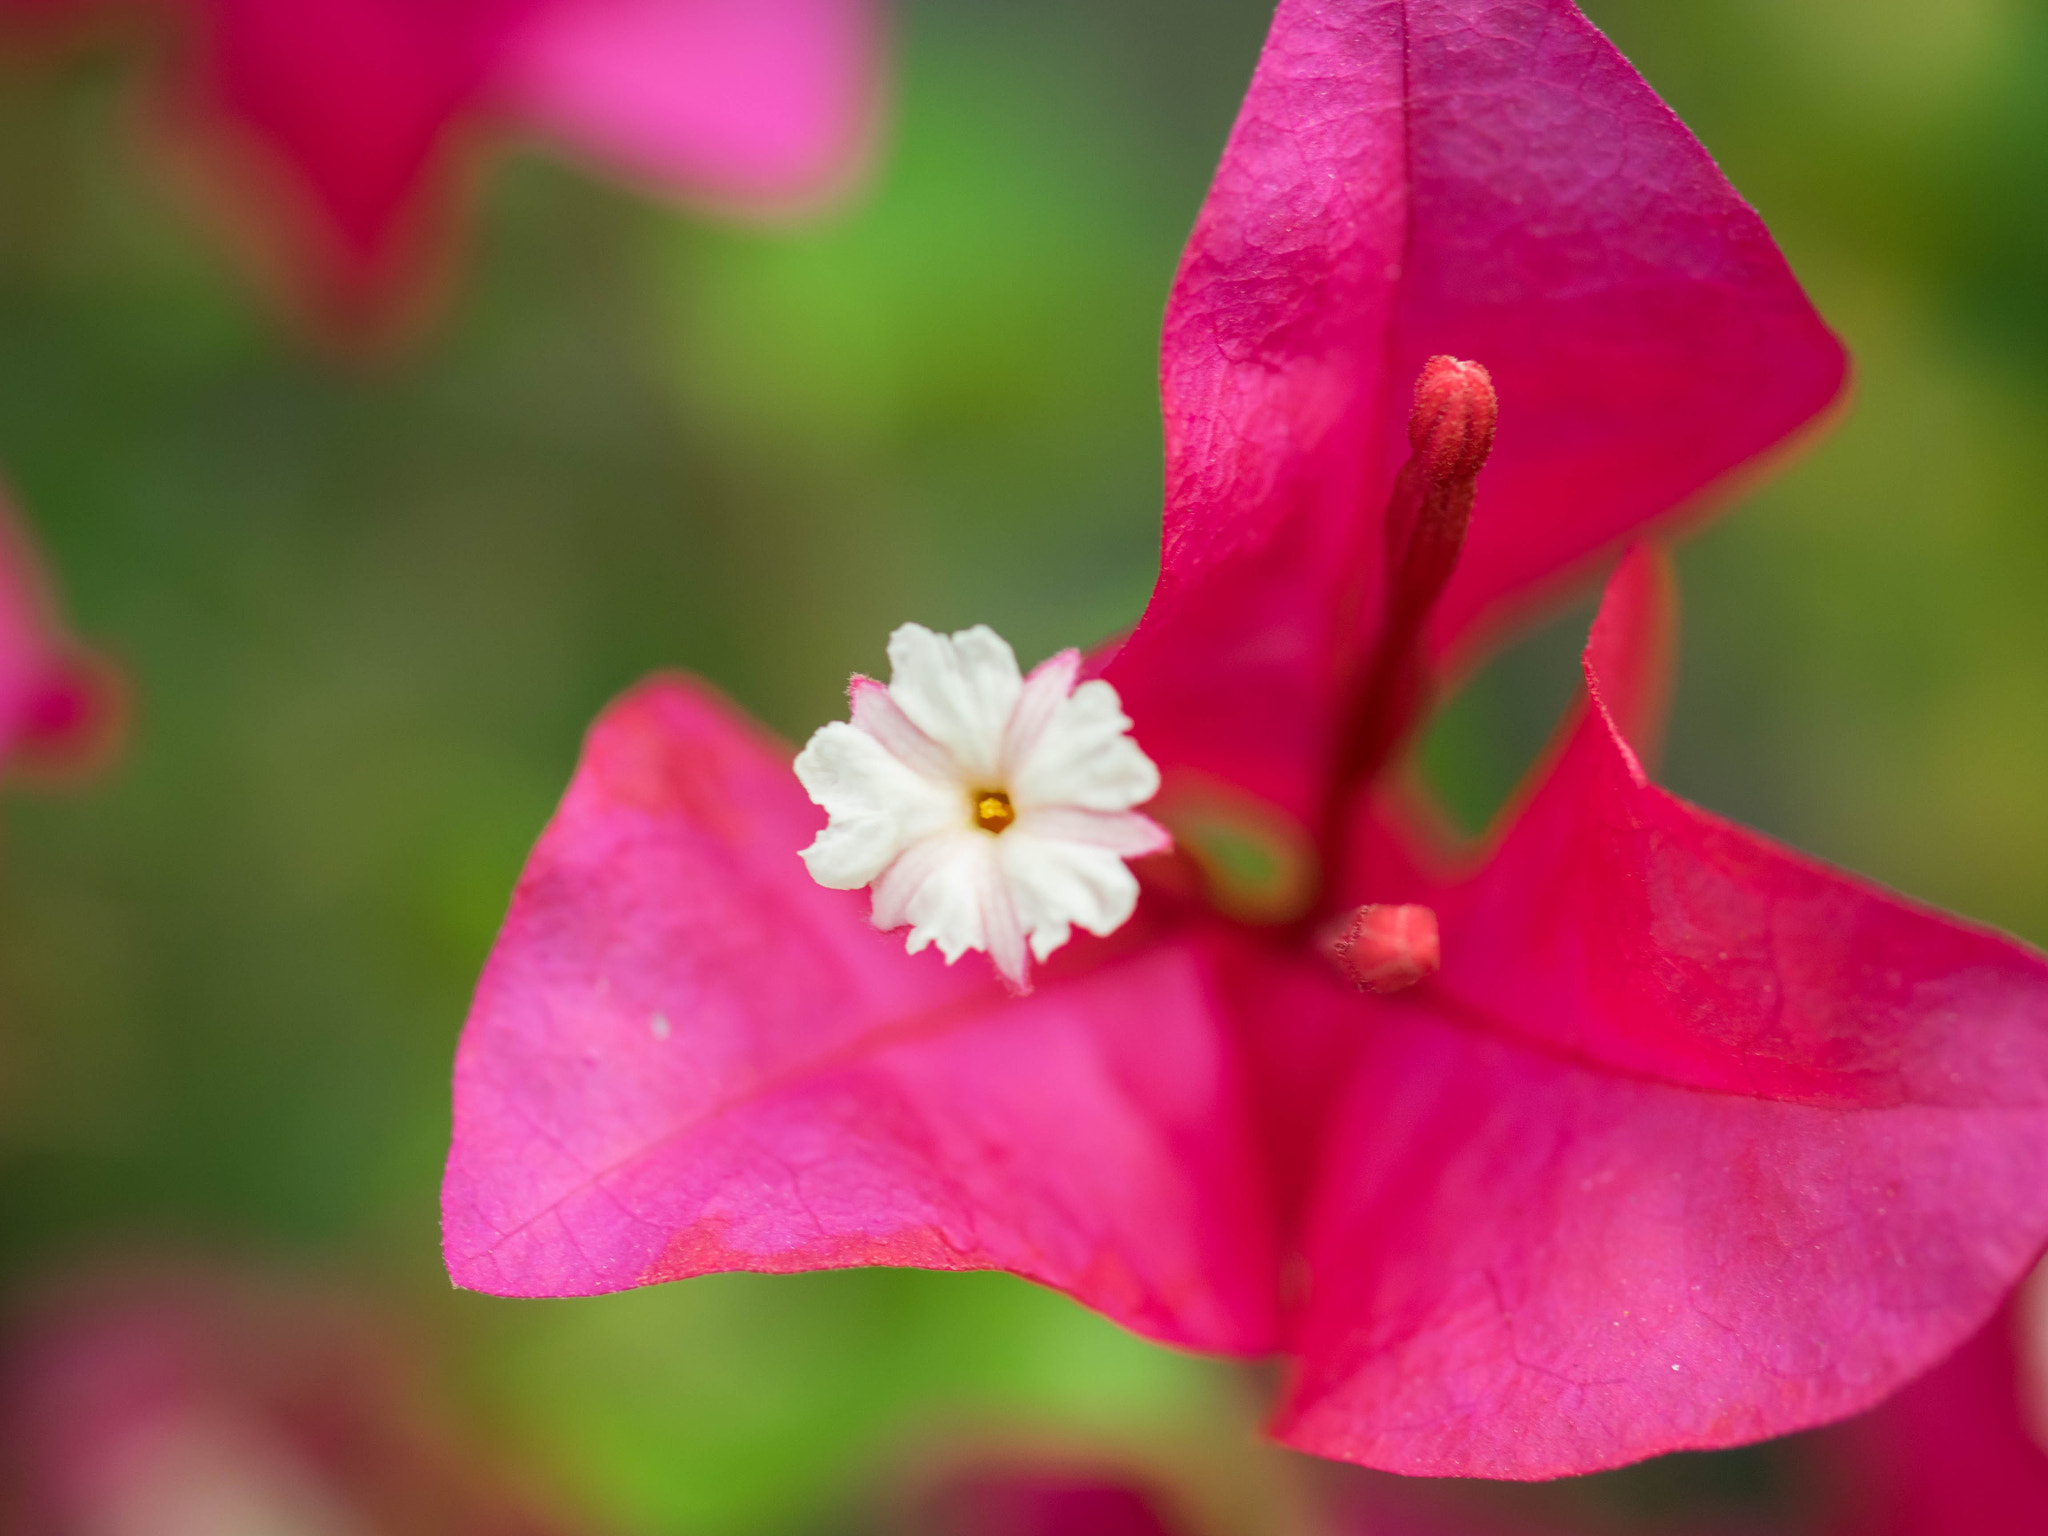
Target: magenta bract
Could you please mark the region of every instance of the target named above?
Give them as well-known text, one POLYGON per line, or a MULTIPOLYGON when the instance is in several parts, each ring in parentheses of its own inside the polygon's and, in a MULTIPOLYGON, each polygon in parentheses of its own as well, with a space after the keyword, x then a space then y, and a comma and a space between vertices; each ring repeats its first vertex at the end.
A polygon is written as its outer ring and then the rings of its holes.
POLYGON ((530 862, 479 999, 460 1068, 458 1128, 445 1196, 452 1261, 463 1284, 508 1295, 584 1294, 721 1269, 793 1270, 859 1264, 1011 1269, 1077 1291, 1149 1334, 1253 1353, 1271 1347, 1271 1255, 1224 1013, 1194 938, 1141 946, 1013 1005, 988 970, 923 963, 868 925, 860 897, 817 887, 794 855, 818 823, 782 748, 685 680, 653 680, 618 703, 594 729, 575 784, 530 862))
POLYGON ((2048 1229, 2040 1107, 2048 1102, 2048 962, 2011 941, 1920 909, 1712 817, 1648 783, 1620 727, 1630 708, 1627 663, 1665 623, 1654 562, 1638 552, 1617 572, 1586 652, 1592 702, 1488 862, 1466 880, 1403 886, 1438 909, 1446 938, 1443 972, 1360 1028, 1354 998, 1317 973, 1269 995, 1252 1036, 1299 1034, 1322 1008, 1326 1038, 1358 1040, 1322 1155, 1304 1242, 1314 1286, 1294 1340, 1299 1364, 1281 1428, 1290 1442, 1395 1469, 1543 1476, 1662 1449, 1754 1440, 1853 1410, 1938 1358, 2030 1263, 2048 1229))
POLYGON ((1408 391, 1433 353, 1484 363, 1504 405, 1483 488, 1485 507, 1432 622, 1432 647, 1447 650, 1525 605, 1640 526, 1693 506, 1719 479, 1820 411, 1840 389, 1844 363, 1759 222, 1669 110, 1569 4, 1469 0, 1284 4, 1174 284, 1162 351, 1168 489, 1161 578, 1147 614, 1110 671, 1155 760, 1214 774, 1302 818, 1325 794, 1338 679, 1372 638, 1386 595, 1378 511, 1405 456, 1408 391))
POLYGON ((125 684, 112 664, 83 648, 69 635, 40 555, 5 496, 0 491, 0 767, 38 777, 66 777, 99 767, 118 745, 125 721, 125 684))
POLYGON ((1810 1448, 1826 1477, 1832 1516, 1825 1528, 1839 1536, 2032 1536, 2048 1514, 2048 1337, 2042 1327, 2043 1276, 2039 1273, 2025 1288, 2021 1304, 2008 1306, 1954 1355, 1876 1410, 1815 1437, 1810 1448))
POLYGON ((1182 1528, 1168 1517, 1161 1499, 1141 1481, 1097 1473, 999 1468, 963 1474, 932 1492, 910 1524, 914 1536, 1174 1536, 1182 1528))
MULTIPOLYGON (((172 12, 184 45, 170 104, 157 129, 199 140, 208 177, 267 256, 289 262, 293 281, 343 317, 403 297, 448 221, 443 209, 465 145, 484 127, 530 130, 665 192, 731 209, 781 210, 813 201, 850 179, 873 127, 880 0, 156 0, 172 12)), ((0 0, 0 17, 53 18, 91 10, 93 0, 0 0)))
MULTIPOLYGON (((883 1263, 1007 1270, 1057 1287, 1150 1337, 1196 1349, 1292 1357, 1276 1431, 1298 1448, 1406 1472, 1536 1478, 1776 1434, 1865 1408, 1971 1333, 2048 1238, 2048 960, 1816 864, 1672 798, 1645 777, 1674 632, 1667 577, 1648 550, 1619 565, 1587 649, 1588 698, 1484 858, 1453 864, 1379 749, 1411 725, 1429 669, 1642 527, 1680 512, 1830 403, 1844 363, 1761 226, 1682 127, 1566 0, 1290 0, 1283 5, 1168 308, 1163 365, 1170 469, 1161 581, 1140 627, 1095 666, 1114 681, 1166 783, 1156 810, 1199 860, 1206 818, 1265 839, 1292 875, 1253 903, 1162 860, 1129 927, 1060 952, 1026 1000, 869 929, 858 898, 812 886, 796 856, 820 824, 776 745, 692 682, 653 681, 609 709, 520 884, 460 1045, 444 1222, 456 1282, 514 1296, 579 1294, 709 1272, 883 1263), (1441 969, 1385 997, 1358 992, 1323 947, 1360 903, 1426 906, 1439 916, 1441 969), (1410 412, 1413 381, 1439 353, 1483 362, 1499 392, 1498 432, 1471 504, 1470 454, 1410 412), (1394 556, 1423 484, 1455 516, 1449 585, 1394 556)), ((1417 410, 1485 409, 1479 373, 1433 363, 1417 410)))

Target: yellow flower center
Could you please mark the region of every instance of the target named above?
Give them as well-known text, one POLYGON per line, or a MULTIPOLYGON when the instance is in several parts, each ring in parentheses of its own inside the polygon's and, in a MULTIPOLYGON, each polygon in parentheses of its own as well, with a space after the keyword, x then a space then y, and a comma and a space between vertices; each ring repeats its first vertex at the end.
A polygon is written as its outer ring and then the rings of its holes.
POLYGON ((999 834, 1013 822, 1016 815, 1008 792, 998 789, 981 789, 973 792, 971 796, 976 826, 990 834, 999 834))

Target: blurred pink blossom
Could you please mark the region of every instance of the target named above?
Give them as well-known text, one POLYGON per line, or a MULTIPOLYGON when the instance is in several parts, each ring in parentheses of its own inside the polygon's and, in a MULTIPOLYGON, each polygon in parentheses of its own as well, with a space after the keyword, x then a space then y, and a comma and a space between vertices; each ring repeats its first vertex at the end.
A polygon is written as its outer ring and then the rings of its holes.
POLYGON ((336 1296, 217 1270, 142 1266, 67 1277, 17 1316, 0 1377, 7 1529, 31 1536, 562 1536, 576 1528, 548 1513, 505 1464, 482 1454, 457 1435, 407 1342, 367 1308, 336 1296))
MULTIPOLYGON (((330 322, 363 323, 413 299, 451 229, 451 198, 482 129, 533 132, 661 192, 730 211, 774 212, 806 205, 842 187, 860 166, 875 124, 881 0, 142 0, 142 9, 168 13, 178 63, 152 131, 174 149, 259 258, 330 322)), ((50 25, 90 18, 109 0, 0 0, 0 18, 50 25)))
POLYGON ((1284 0, 1168 304, 1162 365, 1168 460, 1162 574, 1141 625, 1091 665, 1116 688, 1165 784, 1151 810, 1177 837, 1128 927, 1062 950, 1028 998, 873 932, 856 895, 814 886, 796 856, 819 827, 781 746, 693 680, 652 680, 607 710, 522 878, 460 1043, 443 1223, 455 1281, 506 1296, 589 1294, 720 1270, 788 1271, 865 1264, 1006 1270, 1058 1288, 1143 1334, 1188 1349, 1290 1358, 1275 1432, 1296 1448, 1404 1472, 1539 1478, 1777 1435, 1869 1407, 1976 1330, 2048 1238, 2048 959, 1828 869, 1674 798, 1648 780, 1674 635, 1668 574, 1648 548, 1621 561, 1585 651, 1587 692, 1503 827, 1477 852, 1448 847, 1415 790, 1389 769, 1441 672, 1531 603, 1710 493, 1833 401, 1844 362, 1760 224, 1668 110, 1567 0, 1284 0), (1359 992, 1324 947, 1361 903, 1428 907, 1438 919, 1440 969, 1387 996, 1359 992), (1476 359, 1498 392, 1498 432, 1487 440, 1477 371, 1444 358, 1476 359))
POLYGON ((1053 1469, 996 1468, 964 1472, 933 1491, 914 1515, 907 1536, 1175 1536, 1181 1525, 1170 1518, 1158 1494, 1136 1478, 1053 1469))
POLYGON ((70 778, 99 768, 119 748, 126 720, 126 685, 122 674, 105 658, 85 649, 69 636, 39 554, 5 496, 0 491, 0 762, 13 772, 40 779, 70 778))

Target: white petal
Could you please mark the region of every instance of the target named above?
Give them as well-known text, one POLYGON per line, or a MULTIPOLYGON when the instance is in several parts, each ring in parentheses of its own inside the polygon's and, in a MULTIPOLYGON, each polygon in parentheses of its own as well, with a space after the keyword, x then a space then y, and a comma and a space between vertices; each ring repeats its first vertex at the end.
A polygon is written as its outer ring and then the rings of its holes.
POLYGON ((1053 713, 1028 755, 1016 765, 1008 788, 1018 808, 1065 805, 1100 811, 1125 811, 1152 798, 1160 785, 1157 768, 1128 735, 1131 723, 1123 713, 1113 686, 1100 679, 1081 684, 1053 713))
MULTIPOLYGON (((876 928, 886 931, 911 923, 908 907, 928 880, 942 873, 942 867, 961 855, 963 850, 953 847, 948 839, 942 837, 927 840, 908 849, 872 883, 870 920, 876 928)), ((913 953, 931 941, 931 935, 927 934, 910 948, 913 953)))
POLYGON ((989 952, 996 969, 1016 992, 1030 991, 1026 936, 998 850, 998 839, 971 829, 930 838, 908 850, 874 883, 871 918, 875 926, 884 930, 911 924, 905 948, 914 955, 935 942, 949 965, 970 949, 989 952))
POLYGON ((1021 812, 1007 835, 1023 834, 1104 848, 1125 860, 1167 850, 1174 844, 1170 832, 1150 818, 1136 811, 1107 812, 1057 806, 1032 808, 1021 812))
POLYGON ((1013 651, 993 630, 981 625, 945 637, 915 624, 904 624, 891 635, 888 651, 893 671, 888 691, 912 723, 951 753, 964 777, 990 783, 998 771, 1004 733, 1019 698, 1023 683, 1013 651))
POLYGON ((961 818, 957 792, 929 782, 889 753, 875 738, 844 722, 833 722, 817 730, 795 761, 795 772, 812 801, 827 810, 829 824, 802 854, 815 881, 831 889, 851 889, 869 883, 913 844, 961 818))
POLYGON ((850 682, 849 692, 853 725, 881 743, 898 760, 928 780, 958 787, 961 775, 951 753, 921 730, 903 711, 885 685, 857 674, 850 682))
POLYGON ((982 860, 981 906, 989 956, 995 968, 1015 993, 1030 992, 1029 961, 1026 949, 1026 929, 1016 903, 1016 893, 1003 865, 998 841, 981 834, 989 846, 982 860))
POLYGON ((1002 749, 1002 765, 1006 782, 1032 754, 1048 726, 1071 693, 1083 659, 1078 650, 1067 649, 1040 663, 1024 678, 1018 702, 1009 720, 1002 749))
POLYGON ((1074 924, 1102 937, 1114 931, 1132 916, 1139 893, 1138 882, 1120 857, 1108 848, 1030 834, 1020 824, 1000 838, 1002 861, 1019 919, 1030 938, 1032 950, 1040 962, 1069 940, 1074 924))
POLYGON ((927 839, 904 853, 874 884, 872 918, 875 926, 885 929, 912 924, 905 946, 913 954, 935 942, 949 965, 968 950, 986 950, 989 946, 983 911, 983 893, 989 884, 993 840, 986 833, 962 830, 927 839))

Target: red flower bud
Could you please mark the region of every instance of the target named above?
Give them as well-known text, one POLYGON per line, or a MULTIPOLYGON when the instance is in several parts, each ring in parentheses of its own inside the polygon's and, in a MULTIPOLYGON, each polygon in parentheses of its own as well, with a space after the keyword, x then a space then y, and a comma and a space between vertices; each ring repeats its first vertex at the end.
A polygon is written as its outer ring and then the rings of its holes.
POLYGON ((1408 432, 1413 452, 1427 478, 1436 483, 1470 481, 1480 472, 1490 452, 1498 416, 1497 398, 1487 369, 1481 364, 1439 355, 1429 359, 1417 381, 1408 432))
POLYGON ((1327 948, 1339 967, 1361 990, 1384 994, 1405 990, 1437 971, 1440 965, 1440 940, 1436 914, 1428 906, 1367 904, 1358 908, 1327 948))

